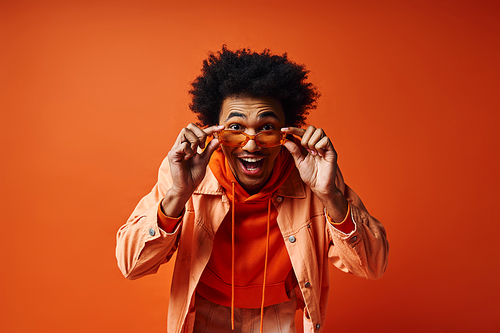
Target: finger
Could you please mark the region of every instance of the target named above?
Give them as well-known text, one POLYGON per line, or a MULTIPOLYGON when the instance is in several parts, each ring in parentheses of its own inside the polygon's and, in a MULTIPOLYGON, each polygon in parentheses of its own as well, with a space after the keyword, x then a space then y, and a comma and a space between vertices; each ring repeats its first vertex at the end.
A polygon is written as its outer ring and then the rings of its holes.
POLYGON ((325 137, 324 131, 321 129, 315 129, 313 133, 311 135, 308 142, 306 143, 309 148, 313 153, 314 156, 317 152, 316 148, 316 144, 324 137, 325 137))
POLYGON ((194 124, 190 123, 187 127, 198 137, 199 143, 199 147, 204 150, 205 146, 207 137, 221 130, 225 127, 217 125, 213 126, 203 129, 200 128, 194 124))
POLYGON ((282 130, 280 131, 286 132, 284 133, 295 135, 301 138, 303 138, 302 137, 306 131, 306 130, 300 128, 294 127, 285 127, 280 129, 282 130))
POLYGON ((298 145, 294 142, 290 140, 286 140, 283 145, 289 151, 296 163, 296 165, 300 164, 304 159, 304 155, 302 154, 300 146, 298 145))
POLYGON ((331 142, 327 136, 324 136, 315 144, 314 149, 318 152, 319 156, 321 156, 323 157, 326 151, 327 149, 328 151, 329 146, 332 146, 333 149, 333 147, 331 144, 331 142))
POLYGON ((170 159, 174 161, 178 162, 182 160, 186 160, 193 156, 194 154, 188 142, 185 142, 181 144, 176 144, 168 154, 170 159))
POLYGON ((314 148, 314 147, 323 137, 327 137, 326 136, 324 132, 323 129, 319 128, 318 127, 312 134, 309 140, 308 145, 310 148, 314 148))
POLYGON ((218 140, 219 139, 213 138, 208 144, 206 148, 201 154, 203 158, 204 159, 208 162, 214 151, 219 147, 220 143, 218 140))
POLYGON ((314 133, 315 133, 316 129, 314 126, 309 126, 302 137, 301 144, 307 149, 312 150, 314 145, 312 146, 309 145, 309 142, 314 133))
POLYGON ((198 146, 201 144, 200 140, 197 135, 187 128, 182 129, 182 134, 183 134, 180 138, 180 144, 187 143, 188 143, 193 151, 196 151, 198 146))
POLYGON ((189 143, 190 142, 183 142, 180 146, 180 152, 184 154, 184 160, 188 160, 189 159, 193 156, 195 155, 195 150, 192 149, 189 143))
POLYGON ((197 138, 198 142, 198 146, 202 149, 205 147, 206 137, 207 139, 207 134, 200 128, 194 124, 193 123, 189 123, 187 127, 197 138))
POLYGON ((216 125, 203 129, 203 130, 207 136, 208 134, 208 136, 220 131, 223 129, 224 129, 224 125, 216 125))
MULTIPOLYGON (((293 127, 284 127, 286 128, 281 128, 281 131, 286 133, 294 135, 298 137, 302 140, 304 135, 306 134, 306 130, 304 129, 293 127)), ((309 153, 312 153, 312 150, 308 149, 307 145, 303 147, 306 148, 309 153)))
POLYGON ((313 136, 316 131, 316 128, 313 126, 309 126, 302 137, 301 141, 301 145, 306 148, 309 153, 313 155, 317 155, 317 153, 314 149, 314 144, 310 144, 312 136, 313 136))
POLYGON ((180 145, 181 144, 186 141, 190 141, 186 139, 186 133, 188 133, 192 131, 190 130, 186 127, 187 128, 182 128, 176 140, 176 144, 180 145))

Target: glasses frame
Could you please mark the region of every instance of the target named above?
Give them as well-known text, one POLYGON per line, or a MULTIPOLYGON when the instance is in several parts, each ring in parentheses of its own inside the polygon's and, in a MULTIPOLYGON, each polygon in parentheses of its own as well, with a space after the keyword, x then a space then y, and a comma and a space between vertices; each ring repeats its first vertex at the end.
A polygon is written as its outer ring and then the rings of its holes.
POLYGON ((286 133, 282 132, 279 130, 268 130, 259 132, 254 135, 249 135, 243 131, 235 130, 228 130, 224 129, 219 132, 217 132, 213 135, 220 141, 220 143, 227 146, 236 147, 244 147, 250 140, 254 140, 257 145, 261 148, 270 148, 282 145, 286 140, 286 133), (260 145, 258 140, 255 140, 258 136, 267 133, 280 133, 281 138, 278 144, 272 145, 267 145, 264 147, 260 145), (235 134, 242 134, 247 138, 240 144, 229 144, 220 139, 222 135, 228 132, 235 134))

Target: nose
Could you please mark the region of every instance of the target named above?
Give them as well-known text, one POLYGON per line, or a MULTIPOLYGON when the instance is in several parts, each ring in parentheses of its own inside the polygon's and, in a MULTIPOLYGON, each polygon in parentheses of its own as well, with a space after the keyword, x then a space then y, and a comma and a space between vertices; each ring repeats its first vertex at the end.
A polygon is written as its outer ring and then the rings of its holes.
POLYGON ((250 152, 258 151, 262 150, 262 148, 258 146, 255 140, 250 139, 242 148, 244 150, 250 152))

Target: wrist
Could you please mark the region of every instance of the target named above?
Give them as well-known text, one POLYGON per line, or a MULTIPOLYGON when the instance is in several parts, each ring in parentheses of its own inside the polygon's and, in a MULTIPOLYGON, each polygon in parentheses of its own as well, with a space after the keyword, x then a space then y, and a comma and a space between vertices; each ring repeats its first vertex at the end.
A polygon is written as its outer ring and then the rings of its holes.
POLYGON ((161 202, 161 209, 163 213, 167 216, 173 217, 177 217, 181 215, 181 214, 184 209, 186 203, 189 199, 190 196, 181 195, 180 193, 172 189, 165 194, 165 196, 161 202))
POLYGON ((194 191, 194 187, 192 190, 184 188, 177 188, 174 184, 167 192, 165 196, 172 200, 177 199, 177 200, 187 202, 191 196, 194 191))
POLYGON ((320 191, 312 189, 311 187, 311 189, 316 196, 326 205, 329 203, 335 204, 339 203, 345 199, 342 192, 335 186, 332 187, 332 188, 325 190, 320 191))
POLYGON ((336 191, 332 191, 329 195, 317 195, 320 200, 323 204, 326 209, 331 220, 335 223, 340 223, 344 221, 349 209, 349 205, 347 200, 344 196, 341 191, 337 189, 336 191))

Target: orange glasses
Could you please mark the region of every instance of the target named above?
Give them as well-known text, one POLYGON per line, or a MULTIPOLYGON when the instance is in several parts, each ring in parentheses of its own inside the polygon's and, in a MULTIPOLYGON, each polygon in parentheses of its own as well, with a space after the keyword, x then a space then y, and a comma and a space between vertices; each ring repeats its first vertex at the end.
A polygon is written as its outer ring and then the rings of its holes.
POLYGON ((282 132, 278 130, 274 130, 262 131, 254 135, 249 135, 243 131, 229 130, 223 130, 214 134, 217 139, 218 139, 221 144, 228 146, 238 147, 242 147, 246 145, 249 140, 254 140, 259 147, 264 148, 268 148, 278 146, 285 142, 286 133, 282 132))

